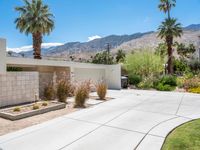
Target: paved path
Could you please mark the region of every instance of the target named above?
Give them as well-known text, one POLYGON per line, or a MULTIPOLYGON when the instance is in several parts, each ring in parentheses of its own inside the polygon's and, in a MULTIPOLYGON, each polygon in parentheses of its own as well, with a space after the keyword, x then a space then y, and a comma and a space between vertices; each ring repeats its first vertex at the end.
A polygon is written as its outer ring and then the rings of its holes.
POLYGON ((0 147, 4 150, 134 150, 132 149, 141 150, 158 150, 160 149, 167 134, 175 127, 196 118, 200 118, 200 95, 184 93, 166 92, 148 91, 126 90, 120 91, 110 91, 108 96, 117 98, 87 109, 81 110, 71 114, 31 127, 0 137, 0 147))

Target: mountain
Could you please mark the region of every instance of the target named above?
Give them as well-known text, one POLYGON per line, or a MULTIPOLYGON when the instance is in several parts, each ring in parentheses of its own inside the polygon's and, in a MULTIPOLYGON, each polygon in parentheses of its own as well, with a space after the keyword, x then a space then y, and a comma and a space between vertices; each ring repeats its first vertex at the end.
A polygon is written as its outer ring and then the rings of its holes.
POLYGON ((192 24, 184 28, 186 30, 191 30, 195 31, 200 30, 200 24, 192 24))
MULTIPOLYGON (((118 49, 123 49, 124 51, 129 52, 136 49, 147 48, 155 48, 159 43, 163 42, 161 39, 157 38, 157 32, 150 31, 150 32, 141 33, 137 33, 130 35, 111 35, 103 38, 97 39, 87 42, 70 42, 65 44, 61 46, 57 46, 44 49, 42 49, 42 54, 43 56, 65 58, 65 59, 69 59, 69 57, 73 55, 74 56, 78 59, 83 58, 87 59, 98 52, 105 50, 108 42, 111 46, 111 50, 114 54, 118 49)), ((193 24, 183 28, 184 33, 182 37, 180 38, 175 39, 176 41, 184 43, 192 43, 196 46, 198 46, 198 42, 199 40, 198 36, 200 35, 200 24, 193 24)), ((20 55, 23 53, 25 57, 32 57, 33 52, 31 51, 27 51, 29 52, 22 52, 18 54, 20 55)))

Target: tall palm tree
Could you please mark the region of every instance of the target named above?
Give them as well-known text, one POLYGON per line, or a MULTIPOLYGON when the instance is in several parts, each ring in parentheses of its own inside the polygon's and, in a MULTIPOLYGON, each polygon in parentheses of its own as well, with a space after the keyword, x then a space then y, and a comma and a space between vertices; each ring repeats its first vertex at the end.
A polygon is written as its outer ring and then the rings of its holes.
POLYGON ((159 7, 160 11, 164 11, 163 12, 168 14, 168 19, 170 19, 170 14, 171 8, 176 6, 176 0, 160 0, 160 3, 158 7, 159 7))
POLYGON ((166 20, 162 22, 158 29, 159 33, 158 35, 161 39, 165 39, 166 45, 167 43, 168 57, 168 73, 171 74, 173 73, 173 52, 172 48, 173 44, 173 39, 176 37, 181 37, 182 33, 182 28, 180 23, 177 23, 177 19, 171 18, 166 18, 168 19, 164 19, 166 20))
POLYGON ((34 57, 36 59, 41 59, 41 52, 42 36, 48 34, 53 30, 54 26, 53 15, 49 12, 49 8, 48 5, 43 4, 42 0, 23 0, 25 4, 25 5, 20 7, 16 7, 15 10, 20 13, 20 16, 15 20, 16 26, 16 28, 20 30, 20 32, 27 34, 25 35, 32 34, 33 41, 34 57))

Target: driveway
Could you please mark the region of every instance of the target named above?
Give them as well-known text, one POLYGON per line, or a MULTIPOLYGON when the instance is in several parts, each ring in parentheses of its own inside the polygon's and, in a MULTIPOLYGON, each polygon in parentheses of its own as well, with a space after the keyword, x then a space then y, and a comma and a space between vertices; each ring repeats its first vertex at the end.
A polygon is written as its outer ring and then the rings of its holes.
POLYGON ((134 150, 132 149, 141 150, 160 150, 165 138, 170 131, 181 124, 200 117, 200 95, 185 93, 167 92, 149 91, 127 90, 122 90, 120 91, 109 91, 108 96, 110 97, 114 97, 115 99, 100 104, 90 108, 81 110, 55 119, 41 124, 37 125, 9 134, 0 137, 0 147, 4 150, 134 150))

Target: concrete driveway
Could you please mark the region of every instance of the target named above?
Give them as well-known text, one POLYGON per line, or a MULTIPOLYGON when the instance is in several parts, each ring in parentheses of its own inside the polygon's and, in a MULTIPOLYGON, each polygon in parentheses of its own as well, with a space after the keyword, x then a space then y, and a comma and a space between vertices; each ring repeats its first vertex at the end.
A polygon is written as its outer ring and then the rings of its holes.
POLYGON ((110 97, 114 97, 115 99, 109 101, 90 108, 81 110, 71 114, 34 126, 0 137, 0 147, 4 150, 131 150, 135 149, 140 150, 160 150, 165 138, 169 132, 177 126, 184 123, 197 118, 200 118, 200 95, 185 93, 165 92, 149 91, 127 90, 122 90, 120 91, 109 91, 108 96, 110 97))

